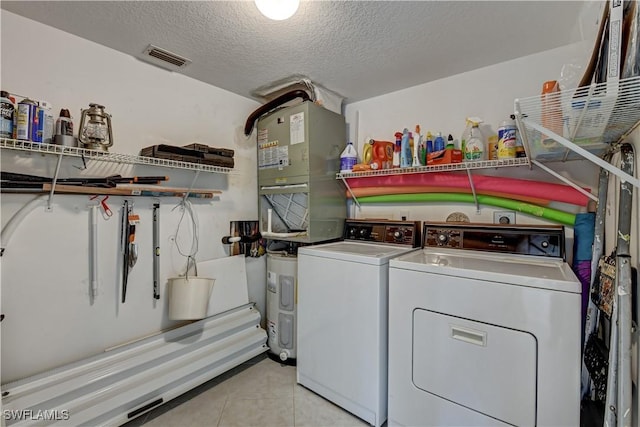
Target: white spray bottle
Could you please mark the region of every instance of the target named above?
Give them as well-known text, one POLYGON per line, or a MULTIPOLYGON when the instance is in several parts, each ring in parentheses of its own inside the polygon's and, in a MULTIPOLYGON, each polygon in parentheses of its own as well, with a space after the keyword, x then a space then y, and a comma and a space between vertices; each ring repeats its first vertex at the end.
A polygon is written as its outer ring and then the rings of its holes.
POLYGON ((409 140, 410 136, 410 133, 407 128, 404 128, 402 135, 401 141, 400 164, 401 168, 407 167, 411 167, 412 163, 412 156, 410 144, 409 140))

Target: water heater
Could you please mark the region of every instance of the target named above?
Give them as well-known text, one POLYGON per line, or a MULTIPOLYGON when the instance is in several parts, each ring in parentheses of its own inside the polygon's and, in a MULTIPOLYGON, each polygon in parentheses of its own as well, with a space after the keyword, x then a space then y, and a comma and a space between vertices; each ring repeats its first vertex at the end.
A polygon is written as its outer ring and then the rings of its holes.
POLYGON ((269 351, 281 361, 293 364, 297 356, 296 347, 297 282, 297 256, 285 253, 280 254, 270 253, 267 256, 267 311, 266 319, 269 351))
POLYGON ((299 104, 271 112, 258 120, 258 185, 260 221, 260 230, 264 238, 306 243, 325 241, 341 237, 346 211, 345 190, 336 178, 339 167, 339 156, 346 143, 346 124, 343 116, 317 105, 309 100, 299 104))

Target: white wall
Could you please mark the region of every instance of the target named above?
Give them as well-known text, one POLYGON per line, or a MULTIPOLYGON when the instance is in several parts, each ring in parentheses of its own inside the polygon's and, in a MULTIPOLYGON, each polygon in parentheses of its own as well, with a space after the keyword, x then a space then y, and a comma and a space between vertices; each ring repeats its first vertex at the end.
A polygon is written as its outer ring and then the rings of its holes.
MULTIPOLYGON (((78 127, 81 109, 93 102, 101 103, 112 116, 115 144, 109 151, 136 155, 142 147, 163 143, 181 145, 196 142, 235 150, 235 173, 230 176, 201 172, 194 187, 221 189, 223 194, 215 201, 193 200, 199 221, 199 260, 204 261, 228 256, 220 238, 229 233, 229 221, 257 219, 256 160, 255 138, 246 139, 242 134, 245 119, 260 104, 220 89, 150 65, 110 49, 2 10, 1 15, 2 71, 2 89, 20 95, 50 101, 57 117, 60 108, 69 108, 78 127)), ((55 195, 52 213, 46 213, 43 204, 25 218, 13 236, 2 259, 2 312, 7 316, 2 324, 2 383, 10 381, 100 352, 109 347, 155 332, 174 324, 167 317, 167 300, 164 279, 184 272, 184 258, 179 255, 169 236, 175 234, 180 215, 175 198, 161 198, 161 254, 162 298, 158 303, 152 299, 151 210, 154 199, 132 197, 141 219, 136 238, 140 246, 140 257, 130 275, 126 303, 120 305, 119 234, 119 212, 124 199, 111 196, 108 201, 115 214, 111 219, 99 221, 99 295, 95 302, 89 302, 88 261, 89 200, 87 196, 55 195)), ((151 175, 169 175, 171 186, 189 186, 195 176, 193 172, 160 168, 92 162, 86 171, 78 170, 80 159, 64 158, 60 176, 151 175)), ((2 170, 52 176, 56 158, 2 151, 2 170)), ((248 265, 251 297, 264 307, 264 258, 248 265)), ((2 224, 34 196, 2 194, 2 224)), ((189 223, 184 223, 177 240, 188 248, 190 242, 189 223)))
MULTIPOLYGON (((357 144, 360 156, 364 141, 370 138, 380 140, 395 141, 394 133, 406 127, 412 131, 418 123, 423 133, 430 131, 434 134, 441 131, 445 136, 450 133, 459 140, 464 129, 466 117, 477 116, 484 120, 483 133, 496 132, 500 122, 514 112, 514 99, 539 94, 544 80, 560 79, 562 67, 567 64, 579 63, 586 52, 584 42, 571 45, 497 64, 352 104, 346 106, 345 115, 349 124, 349 138, 357 144)), ((449 214, 455 211, 466 213, 473 222, 493 222, 493 211, 506 211, 502 209, 482 206, 478 212, 473 205, 430 203, 426 205, 408 204, 404 206, 363 205, 361 209, 354 208, 353 213, 356 217, 384 217, 398 219, 407 214, 410 220, 444 221, 449 214)), ((597 185, 597 169, 586 160, 548 165, 553 169, 581 185, 593 188, 597 185)), ((512 167, 503 169, 474 171, 473 174, 487 174, 560 183, 557 179, 540 170, 531 170, 527 167, 512 167)), ((532 224, 549 222, 539 218, 517 213, 516 218, 517 223, 532 224)), ((575 213, 581 210, 578 206, 561 203, 551 203, 551 207, 575 213)), ((568 234, 571 239, 573 231, 569 229, 568 234)))

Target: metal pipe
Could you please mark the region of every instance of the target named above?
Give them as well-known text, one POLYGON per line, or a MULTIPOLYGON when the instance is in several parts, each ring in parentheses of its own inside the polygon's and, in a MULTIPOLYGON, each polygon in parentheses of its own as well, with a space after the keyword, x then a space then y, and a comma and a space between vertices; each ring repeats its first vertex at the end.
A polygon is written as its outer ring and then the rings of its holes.
POLYGON ((358 208, 361 208, 356 196, 354 195, 352 190, 348 183, 342 174, 339 174, 340 177, 345 186, 351 195, 352 196, 351 198, 358 208))
POLYGON ((51 212, 52 210, 51 205, 53 198, 54 193, 56 184, 58 178, 62 160, 63 156, 62 152, 61 154, 59 154, 55 170, 53 179, 52 180, 51 188, 48 199, 47 204, 46 210, 47 212, 51 212))
POLYGON ((534 164, 541 169, 548 173, 575 189, 582 194, 595 201, 598 202, 598 197, 587 191, 567 178, 547 167, 541 163, 536 160, 531 159, 531 163, 534 164))
MULTIPOLYGON (((616 294, 619 301, 618 328, 618 365, 619 375, 617 387, 618 401, 618 426, 622 427, 631 425, 632 413, 631 346, 632 321, 631 310, 631 301, 632 291, 631 286, 632 276, 630 260, 630 248, 633 188, 629 182, 622 182, 620 186, 616 257, 616 294)), ((630 175, 634 174, 634 151, 632 145, 624 143, 621 148, 621 169, 630 175)))
POLYGON ((476 212, 479 213, 480 209, 478 200, 471 172, 468 168, 467 173, 469 182, 473 197, 476 207, 476 212))

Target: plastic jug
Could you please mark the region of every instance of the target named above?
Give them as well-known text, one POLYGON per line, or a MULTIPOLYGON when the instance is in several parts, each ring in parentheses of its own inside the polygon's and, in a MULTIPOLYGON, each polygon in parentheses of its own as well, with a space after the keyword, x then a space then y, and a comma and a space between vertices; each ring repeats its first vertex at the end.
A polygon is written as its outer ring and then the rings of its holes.
POLYGON ((346 147, 343 151, 340 156, 340 173, 348 173, 352 172, 352 168, 357 162, 357 152, 354 147, 352 142, 349 142, 346 147))

